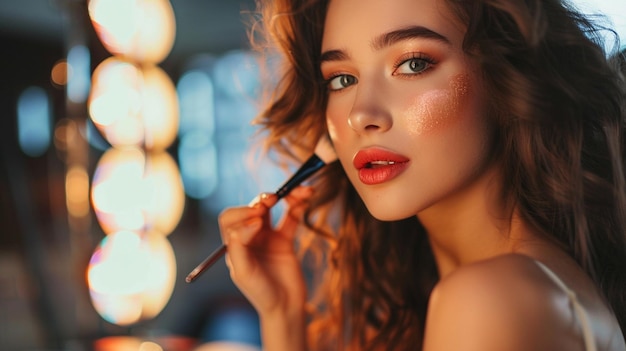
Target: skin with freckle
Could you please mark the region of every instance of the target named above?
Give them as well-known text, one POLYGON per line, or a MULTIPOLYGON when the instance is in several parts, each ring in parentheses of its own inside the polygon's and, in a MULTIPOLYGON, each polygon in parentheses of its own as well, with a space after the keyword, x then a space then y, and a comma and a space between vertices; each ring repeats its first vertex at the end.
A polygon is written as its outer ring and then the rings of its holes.
POLYGON ((417 135, 434 132, 444 127, 449 123, 454 123, 455 119, 460 115, 460 110, 463 106, 464 100, 468 93, 469 87, 469 76, 461 74, 455 77, 450 81, 450 85, 446 89, 430 91, 420 96, 416 99, 416 105, 409 115, 412 115, 409 121, 409 129, 417 135))

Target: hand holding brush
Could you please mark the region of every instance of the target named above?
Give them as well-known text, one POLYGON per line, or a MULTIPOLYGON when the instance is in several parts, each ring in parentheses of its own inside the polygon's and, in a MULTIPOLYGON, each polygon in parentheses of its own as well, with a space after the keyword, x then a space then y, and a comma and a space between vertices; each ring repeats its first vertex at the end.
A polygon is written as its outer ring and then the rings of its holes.
MULTIPOLYGON (((326 165, 335 161, 337 157, 327 137, 322 137, 317 144, 313 155, 307 159, 294 175, 285 182, 275 193, 276 199, 272 204, 272 206, 279 200, 289 194, 295 188, 315 173, 326 165)), ((214 251, 193 270, 189 273, 185 279, 187 283, 193 282, 200 274, 208 269, 227 252, 227 247, 224 243, 214 251)))

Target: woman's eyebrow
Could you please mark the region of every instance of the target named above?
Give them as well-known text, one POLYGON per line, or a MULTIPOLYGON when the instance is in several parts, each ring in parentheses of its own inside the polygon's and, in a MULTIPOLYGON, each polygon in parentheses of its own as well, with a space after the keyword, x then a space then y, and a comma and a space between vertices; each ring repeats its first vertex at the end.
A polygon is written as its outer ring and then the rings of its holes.
MULTIPOLYGON (((370 44, 371 48, 375 51, 388 47, 400 41, 418 38, 435 40, 443 43, 449 45, 451 44, 450 40, 444 36, 432 30, 422 26, 409 26, 381 34, 372 40, 370 44)), ((329 50, 324 52, 323 52, 320 58, 320 62, 331 61, 339 61, 347 59, 348 55, 342 50, 329 50)))
POLYGON ((370 45, 373 50, 380 50, 396 43, 400 41, 417 38, 436 40, 448 45, 452 42, 444 36, 432 30, 422 26, 410 26, 384 33, 372 40, 370 45))
POLYGON ((320 63, 331 61, 340 61, 345 60, 349 57, 348 56, 344 51, 340 50, 330 50, 323 52, 320 58, 320 63))

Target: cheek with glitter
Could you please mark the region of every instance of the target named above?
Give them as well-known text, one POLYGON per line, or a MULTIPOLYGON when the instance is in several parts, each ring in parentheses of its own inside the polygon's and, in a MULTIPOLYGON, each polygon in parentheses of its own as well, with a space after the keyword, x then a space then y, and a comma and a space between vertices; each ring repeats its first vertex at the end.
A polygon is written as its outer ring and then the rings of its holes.
POLYGON ((469 91, 469 77, 466 75, 458 75, 451 80, 448 88, 444 89, 432 90, 419 95, 408 109, 408 127, 414 133, 419 135, 434 132, 443 128, 462 117, 461 112, 461 108, 465 99, 469 91))

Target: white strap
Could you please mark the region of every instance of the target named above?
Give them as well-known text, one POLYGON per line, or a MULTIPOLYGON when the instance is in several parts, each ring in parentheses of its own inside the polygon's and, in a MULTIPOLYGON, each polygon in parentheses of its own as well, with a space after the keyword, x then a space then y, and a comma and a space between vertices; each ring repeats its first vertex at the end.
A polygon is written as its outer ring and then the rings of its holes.
POLYGON ((551 270, 541 262, 535 261, 538 265, 546 274, 552 280, 566 293, 573 308, 576 317, 580 322, 583 334, 585 345, 585 349, 588 351, 597 351, 595 343, 595 338, 589 320, 587 313, 578 300, 576 294, 551 270))

